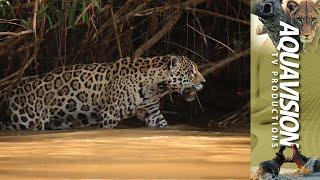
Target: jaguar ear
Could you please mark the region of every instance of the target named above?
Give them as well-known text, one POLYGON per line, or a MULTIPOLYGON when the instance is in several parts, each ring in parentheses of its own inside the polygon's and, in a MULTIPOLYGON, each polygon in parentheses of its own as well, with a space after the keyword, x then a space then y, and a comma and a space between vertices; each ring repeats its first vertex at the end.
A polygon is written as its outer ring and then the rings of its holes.
POLYGON ((290 13, 291 14, 292 14, 298 10, 299 6, 299 5, 296 1, 292 0, 289 0, 287 3, 287 7, 290 13))
POLYGON ((179 63, 179 58, 176 56, 172 56, 168 57, 170 58, 168 63, 170 64, 168 64, 169 70, 170 70, 178 68, 180 64, 179 63))

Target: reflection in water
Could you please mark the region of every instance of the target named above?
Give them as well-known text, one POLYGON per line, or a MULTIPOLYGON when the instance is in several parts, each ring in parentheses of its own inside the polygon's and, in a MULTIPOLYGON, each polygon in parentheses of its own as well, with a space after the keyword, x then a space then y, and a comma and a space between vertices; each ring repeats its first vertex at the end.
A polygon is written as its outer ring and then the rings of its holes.
POLYGON ((248 135, 239 135, 210 133, 194 131, 160 130, 142 129, 118 130, 96 130, 64 132, 58 131, 46 133, 25 132, 17 135, 12 132, 0 132, 0 179, 17 178, 106 178, 219 178, 241 178, 248 179, 250 173, 249 168, 250 140, 248 135))

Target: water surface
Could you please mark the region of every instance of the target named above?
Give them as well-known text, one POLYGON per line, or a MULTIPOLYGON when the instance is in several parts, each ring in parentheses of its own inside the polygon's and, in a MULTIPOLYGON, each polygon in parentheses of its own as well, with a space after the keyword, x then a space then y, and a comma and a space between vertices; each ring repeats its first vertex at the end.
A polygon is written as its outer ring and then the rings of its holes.
POLYGON ((184 178, 188 178, 192 179, 201 178, 219 179, 226 178, 248 179, 250 175, 249 161, 250 153, 250 140, 249 135, 241 134, 234 134, 214 133, 195 131, 165 130, 158 130, 141 128, 135 129, 93 130, 37 132, 22 132, 18 133, 10 132, 0 132, 0 179, 34 178, 41 179, 52 178, 56 179, 63 178, 184 178))

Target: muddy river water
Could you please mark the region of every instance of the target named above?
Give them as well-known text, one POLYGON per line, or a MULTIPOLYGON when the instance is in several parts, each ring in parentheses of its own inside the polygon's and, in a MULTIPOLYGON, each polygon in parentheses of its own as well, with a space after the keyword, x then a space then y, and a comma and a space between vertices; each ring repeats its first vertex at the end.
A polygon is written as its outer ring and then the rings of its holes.
POLYGON ((248 135, 241 134, 214 133, 195 131, 165 130, 156 130, 143 128, 135 129, 95 130, 65 131, 59 131, 42 133, 36 132, 23 132, 18 134, 13 132, 0 132, 0 179, 18 179, 22 178, 31 179, 89 178, 164 178, 182 178, 199 179, 197 178, 220 179, 228 178, 237 179, 247 179, 250 175, 249 161, 250 153, 250 140, 248 135))

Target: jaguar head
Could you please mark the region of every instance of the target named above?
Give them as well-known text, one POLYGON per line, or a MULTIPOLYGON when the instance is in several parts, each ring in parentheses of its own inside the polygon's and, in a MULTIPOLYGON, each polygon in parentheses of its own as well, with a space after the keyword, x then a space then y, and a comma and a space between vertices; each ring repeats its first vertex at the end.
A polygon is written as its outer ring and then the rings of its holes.
POLYGON ((168 67, 169 71, 168 74, 169 75, 167 83, 166 83, 169 89, 176 92, 180 93, 187 101, 192 101, 194 100, 196 96, 196 92, 202 90, 203 88, 203 83, 205 82, 205 78, 203 76, 199 71, 196 64, 188 58, 184 56, 177 56, 171 55, 169 56, 168 57, 168 67))

